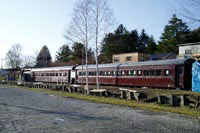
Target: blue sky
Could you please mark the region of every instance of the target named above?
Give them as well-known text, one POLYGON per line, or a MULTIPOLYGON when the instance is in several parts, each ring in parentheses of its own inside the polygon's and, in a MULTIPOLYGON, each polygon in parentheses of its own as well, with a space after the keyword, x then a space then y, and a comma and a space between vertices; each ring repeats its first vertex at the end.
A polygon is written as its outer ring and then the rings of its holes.
MULTIPOLYGON (((35 52, 40 50, 43 45, 47 45, 50 50, 53 59, 58 48, 67 42, 66 41, 63 36, 65 30, 71 19, 72 10, 75 0, 0 0, 0 58, 4 58, 6 53, 13 44, 20 43, 23 47, 23 55, 33 55, 35 52)), ((111 8, 112 8, 118 24, 124 24, 127 28, 129 30, 137 29, 139 31, 144 28, 149 35, 152 35, 158 40, 162 32, 164 27, 168 22, 173 13, 173 9, 172 9, 174 2, 173 0, 110 0, 109 4, 111 8)))

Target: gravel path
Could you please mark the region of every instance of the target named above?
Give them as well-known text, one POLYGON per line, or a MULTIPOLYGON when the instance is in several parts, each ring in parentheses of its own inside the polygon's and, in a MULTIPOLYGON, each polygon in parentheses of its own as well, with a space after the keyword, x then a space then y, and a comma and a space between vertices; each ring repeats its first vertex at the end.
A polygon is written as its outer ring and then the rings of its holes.
POLYGON ((157 113, 124 107, 96 103, 68 98, 62 98, 48 95, 44 93, 39 93, 21 89, 12 89, 0 88, 0 132, 7 133, 7 132, 12 133, 18 132, 21 133, 33 132, 38 133, 44 133, 75 132, 142 132, 200 132, 200 121, 179 115, 170 113, 157 113))

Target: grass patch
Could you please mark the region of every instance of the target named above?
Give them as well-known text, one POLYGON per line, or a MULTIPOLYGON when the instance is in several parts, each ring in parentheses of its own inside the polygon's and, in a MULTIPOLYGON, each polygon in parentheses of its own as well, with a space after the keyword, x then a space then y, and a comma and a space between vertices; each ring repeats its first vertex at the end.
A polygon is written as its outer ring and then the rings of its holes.
POLYGON ((109 104, 123 106, 135 108, 139 109, 152 111, 155 112, 169 112, 186 115, 189 116, 196 118, 199 118, 200 116, 200 110, 187 107, 174 107, 163 105, 156 104, 150 103, 146 103, 133 101, 129 101, 115 98, 99 97, 95 96, 90 96, 82 94, 76 93, 70 93, 59 91, 49 90, 45 89, 31 88, 15 86, 1 85, 0 84, 0 88, 23 88, 27 90, 33 91, 46 93, 50 95, 64 96, 83 100, 87 100, 93 102, 109 104))

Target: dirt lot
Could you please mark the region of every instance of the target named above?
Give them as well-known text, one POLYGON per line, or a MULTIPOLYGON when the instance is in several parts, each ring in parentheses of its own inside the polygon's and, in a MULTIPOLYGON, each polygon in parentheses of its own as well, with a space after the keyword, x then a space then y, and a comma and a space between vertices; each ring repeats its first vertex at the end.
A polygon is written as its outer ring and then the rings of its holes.
POLYGON ((200 121, 196 119, 192 119, 187 117, 175 114, 169 113, 157 113, 146 111, 134 109, 126 107, 122 107, 104 104, 99 104, 86 101, 79 100, 67 98, 64 98, 48 95, 44 93, 39 93, 21 89, 14 89, 0 88, 0 132, 21 132, 19 133, 28 132, 71 132, 200 132, 200 121))

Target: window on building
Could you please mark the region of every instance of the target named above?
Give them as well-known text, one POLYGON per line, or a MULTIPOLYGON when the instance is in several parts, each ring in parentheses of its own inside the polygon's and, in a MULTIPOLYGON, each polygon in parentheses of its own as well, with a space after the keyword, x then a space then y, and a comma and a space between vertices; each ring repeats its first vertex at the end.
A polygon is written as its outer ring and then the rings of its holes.
POLYGON ((120 57, 114 57, 114 62, 120 62, 120 57))
POLYGON ((126 59, 126 61, 132 61, 132 56, 127 56, 126 59))
POLYGON ((192 54, 192 53, 191 49, 186 49, 185 52, 185 54, 192 54))

